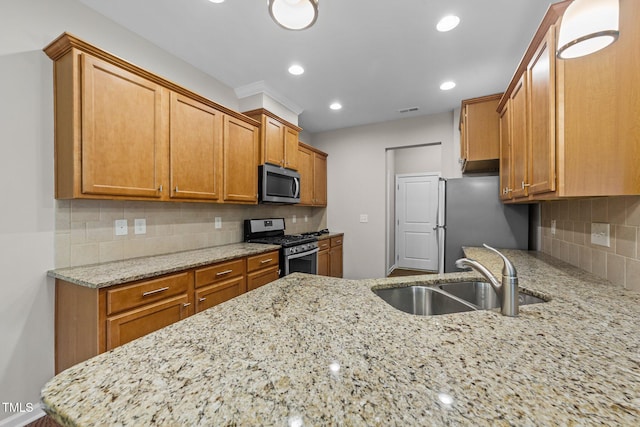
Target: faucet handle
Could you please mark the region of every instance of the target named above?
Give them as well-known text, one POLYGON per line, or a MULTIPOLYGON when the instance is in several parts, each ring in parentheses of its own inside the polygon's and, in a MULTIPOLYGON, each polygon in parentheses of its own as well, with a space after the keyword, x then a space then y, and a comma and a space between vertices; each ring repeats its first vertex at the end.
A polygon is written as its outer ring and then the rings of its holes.
POLYGON ((503 276, 517 277, 517 272, 514 266, 509 259, 500 252, 494 248, 486 244, 483 244, 484 247, 492 251, 501 257, 504 263, 502 272, 503 276))

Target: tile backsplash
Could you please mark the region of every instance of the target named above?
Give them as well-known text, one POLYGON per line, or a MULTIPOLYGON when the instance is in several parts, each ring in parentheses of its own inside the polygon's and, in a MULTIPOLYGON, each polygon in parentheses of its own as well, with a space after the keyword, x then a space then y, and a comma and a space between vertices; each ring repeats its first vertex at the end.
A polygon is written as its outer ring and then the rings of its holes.
POLYGON ((286 233, 293 234, 326 228, 326 209, 280 205, 219 205, 199 203, 177 203, 85 200, 56 200, 55 267, 60 268, 92 264, 222 245, 243 241, 243 219, 271 217, 285 217, 286 233), (115 236, 115 220, 127 219, 128 235, 115 236), (134 219, 146 219, 146 234, 135 234, 134 219), (222 219, 222 228, 216 230, 214 221, 217 216, 222 219), (297 220, 293 224, 294 214, 297 220))
POLYGON ((541 202, 542 252, 572 264, 605 279, 618 286, 640 291, 640 196, 629 196, 625 197, 606 197, 587 199, 541 202), (610 232, 610 247, 591 244, 591 231, 592 223, 600 223, 609 224, 610 232), (555 219, 556 225, 555 234, 552 234, 552 223, 555 219))

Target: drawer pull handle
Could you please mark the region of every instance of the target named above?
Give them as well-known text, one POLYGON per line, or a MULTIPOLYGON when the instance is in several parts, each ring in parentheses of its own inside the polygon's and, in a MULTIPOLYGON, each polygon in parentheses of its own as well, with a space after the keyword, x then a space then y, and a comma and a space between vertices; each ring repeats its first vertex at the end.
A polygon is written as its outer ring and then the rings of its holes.
POLYGON ((216 273, 216 276, 220 276, 228 274, 234 271, 232 269, 228 269, 230 270, 227 270, 216 273))
POLYGON ((268 259, 263 260, 262 259, 261 264, 264 264, 272 261, 274 259, 270 258, 268 259))
POLYGON ((343 241, 340 240, 336 241, 336 244, 342 244, 342 242, 343 241))
POLYGON ((183 303, 183 307, 185 308, 191 305, 191 303, 183 303))
POLYGON ((169 289, 169 287, 164 287, 151 291, 145 292, 141 295, 144 297, 163 292, 169 289))
POLYGON ((199 302, 204 302, 206 299, 206 297, 201 297, 200 299, 199 297, 199 302))

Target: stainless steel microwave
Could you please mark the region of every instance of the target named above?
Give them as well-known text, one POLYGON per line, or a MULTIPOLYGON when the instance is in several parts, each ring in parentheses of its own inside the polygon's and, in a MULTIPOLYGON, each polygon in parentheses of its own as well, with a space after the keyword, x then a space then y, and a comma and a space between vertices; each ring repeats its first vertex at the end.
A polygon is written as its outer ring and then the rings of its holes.
POLYGON ((273 203, 294 204, 300 202, 300 176, 298 172, 269 164, 259 165, 259 180, 258 184, 259 190, 259 199, 260 203, 273 203))

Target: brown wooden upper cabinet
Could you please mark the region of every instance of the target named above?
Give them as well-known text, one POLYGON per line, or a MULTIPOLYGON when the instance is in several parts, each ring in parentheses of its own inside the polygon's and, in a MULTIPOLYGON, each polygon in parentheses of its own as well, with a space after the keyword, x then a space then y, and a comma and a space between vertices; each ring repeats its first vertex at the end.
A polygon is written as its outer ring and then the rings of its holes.
POLYGON ((301 194, 299 206, 327 206, 327 154, 300 141, 298 154, 299 162, 299 171, 301 178, 301 194))
POLYGON ((222 166, 223 114, 219 111, 195 100, 176 93, 171 93, 171 116, 170 141, 170 193, 172 198, 201 199, 216 201, 220 199, 222 172, 222 166))
POLYGON ((620 0, 620 35, 617 41, 603 50, 581 58, 562 60, 556 58, 556 38, 564 11, 570 2, 566 1, 551 5, 522 60, 498 107, 501 119, 501 198, 509 202, 528 202, 569 197, 590 197, 640 194, 640 134, 637 123, 640 116, 640 105, 633 94, 640 92, 640 61, 636 53, 640 48, 640 2, 632 0, 620 0))
POLYGON ((488 96, 464 100, 462 100, 459 125, 462 167, 463 172, 476 172, 497 171, 499 167, 500 147, 500 132, 499 115, 496 109, 503 94, 497 94, 488 96))
POLYGON ((298 143, 299 133, 302 129, 288 122, 265 109, 258 109, 244 112, 243 114, 256 120, 261 123, 260 150, 260 164, 269 163, 277 166, 281 166, 289 169, 298 170, 299 165, 298 156, 298 143))
POLYGON ((257 203, 257 167, 259 163, 259 122, 216 103, 106 52, 67 33, 63 34, 43 49, 54 62, 55 123, 55 197, 59 199, 106 199, 257 203))

